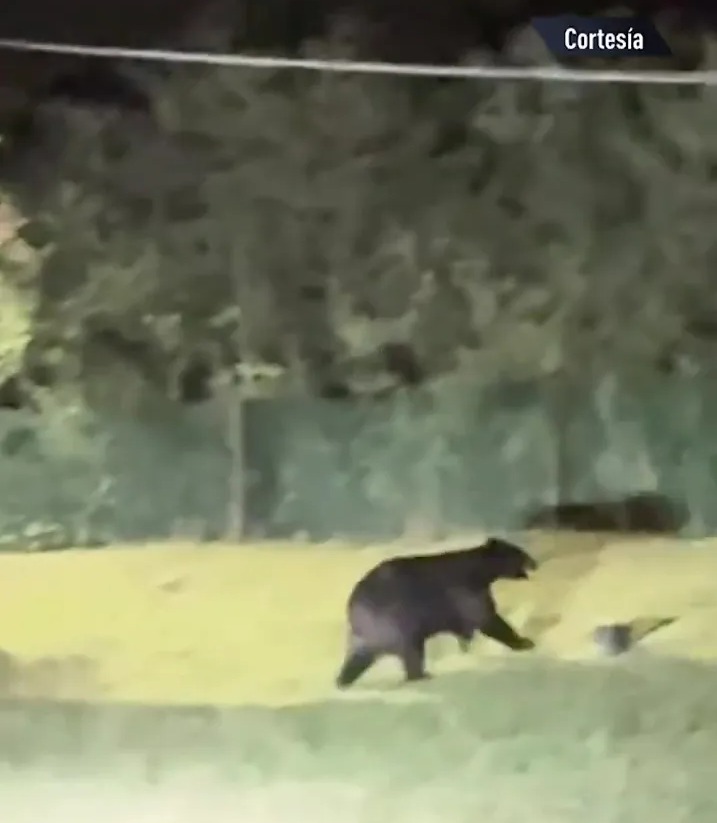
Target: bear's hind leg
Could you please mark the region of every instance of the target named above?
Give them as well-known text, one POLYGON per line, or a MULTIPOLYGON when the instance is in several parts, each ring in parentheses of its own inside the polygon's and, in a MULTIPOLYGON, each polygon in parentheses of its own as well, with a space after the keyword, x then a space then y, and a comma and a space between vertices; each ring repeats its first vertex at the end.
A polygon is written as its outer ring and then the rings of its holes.
POLYGON ((405 681, 411 682, 428 679, 430 676, 425 667, 425 639, 415 637, 405 641, 399 653, 403 666, 405 674, 405 681))
POLYGON ((366 647, 360 648, 349 649, 340 671, 336 678, 336 684, 338 688, 346 688, 350 686, 355 682, 376 662, 378 655, 376 652, 366 647))
POLYGON ((457 639, 460 651, 463 653, 469 652, 474 638, 474 630, 466 628, 464 629, 455 631, 453 633, 457 639))

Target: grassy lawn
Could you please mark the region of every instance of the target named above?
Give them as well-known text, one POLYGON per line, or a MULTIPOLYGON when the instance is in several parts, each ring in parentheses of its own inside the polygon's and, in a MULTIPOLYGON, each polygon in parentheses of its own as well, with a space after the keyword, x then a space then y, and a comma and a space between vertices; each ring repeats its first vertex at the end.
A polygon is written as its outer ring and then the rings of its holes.
POLYGON ((481 640, 471 655, 461 656, 450 639, 436 641, 431 649, 432 682, 399 687, 397 667, 388 662, 343 696, 332 690, 332 679, 343 649, 343 599, 356 576, 381 556, 381 550, 264 547, 260 549, 177 546, 0 558, 0 647, 6 651, 6 701, 0 704, 0 794, 7 823, 34 820, 176 821, 180 823, 243 821, 250 823, 353 821, 462 821, 574 823, 714 822, 717 810, 713 773, 717 757, 717 647, 717 547, 706 542, 677 544, 659 540, 627 541, 529 536, 525 542, 545 561, 534 582, 503 585, 497 596, 510 620, 537 640, 539 651, 518 657, 481 640), (599 621, 676 619, 676 623, 648 637, 636 652, 616 660, 598 660, 589 635, 599 621), (29 705, 16 697, 76 698, 77 703, 29 705))
POLYGON ((717 806, 713 772, 717 756, 717 672, 704 664, 670 661, 604 665, 542 661, 485 672, 477 676, 458 672, 412 690, 416 699, 400 703, 373 697, 270 710, 258 708, 160 710, 156 708, 37 707, 33 711, 0 705, 0 731, 3 767, 0 772, 3 819, 11 823, 40 820, 203 823, 208 814, 213 823, 317 823, 340 820, 350 823, 489 820, 493 823, 644 823, 645 819, 659 823, 714 823, 717 806))

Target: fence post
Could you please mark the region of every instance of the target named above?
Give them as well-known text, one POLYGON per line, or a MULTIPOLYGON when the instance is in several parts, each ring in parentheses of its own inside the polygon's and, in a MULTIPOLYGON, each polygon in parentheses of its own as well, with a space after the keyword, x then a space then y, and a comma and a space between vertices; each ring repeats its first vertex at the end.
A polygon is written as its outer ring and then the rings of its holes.
POLYGON ((555 498, 553 502, 556 506, 570 500, 573 487, 573 469, 571 443, 570 435, 576 407, 575 398, 575 384, 574 375, 568 370, 562 369, 551 378, 548 385, 548 396, 549 418, 551 422, 555 446, 555 498))
POLYGON ((228 481, 229 495, 226 529, 226 537, 239 543, 244 537, 246 528, 245 497, 244 425, 245 421, 243 389, 243 378, 240 374, 233 377, 227 391, 227 429, 226 440, 230 455, 230 468, 228 481))

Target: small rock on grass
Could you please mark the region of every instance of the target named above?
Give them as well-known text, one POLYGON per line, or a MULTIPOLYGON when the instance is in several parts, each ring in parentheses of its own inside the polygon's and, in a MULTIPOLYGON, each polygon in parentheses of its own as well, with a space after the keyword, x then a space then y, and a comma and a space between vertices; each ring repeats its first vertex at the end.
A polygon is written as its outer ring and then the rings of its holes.
POLYGON ((593 639, 598 649, 603 655, 610 656, 616 656, 625 653, 632 647, 633 643, 632 631, 630 625, 626 624, 609 624, 597 627, 593 633, 593 639))

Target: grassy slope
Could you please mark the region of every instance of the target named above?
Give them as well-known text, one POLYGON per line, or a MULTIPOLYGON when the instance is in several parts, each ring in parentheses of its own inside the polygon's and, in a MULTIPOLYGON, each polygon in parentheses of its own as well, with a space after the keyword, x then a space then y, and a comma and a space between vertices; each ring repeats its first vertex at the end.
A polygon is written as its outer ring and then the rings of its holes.
MULTIPOLYGON (((717 611, 717 547, 708 543, 679 546, 663 541, 602 542, 596 539, 532 537, 528 542, 546 561, 534 582, 501 586, 498 597, 511 618, 539 640, 539 654, 509 655, 484 640, 471 656, 459 656, 451 639, 433 644, 433 670, 442 676, 414 687, 397 686, 395 666, 387 664, 346 696, 337 696, 330 685, 342 650, 342 600, 355 577, 382 555, 379 550, 166 547, 0 558, 0 646, 25 661, 81 655, 96 661, 100 687, 70 682, 65 692, 104 700, 241 703, 233 708, 177 711, 148 706, 42 706, 0 702, 0 786, 4 820, 107 820, 166 820, 199 823, 210 809, 213 821, 259 823, 423 823, 489 820, 493 823, 682 823, 712 823, 717 817, 714 770, 717 759, 717 668, 704 662, 675 660, 672 655, 702 658, 717 656, 712 627, 717 611), (590 630, 601 620, 680 617, 677 623, 647 639, 640 653, 591 665, 590 630), (85 782, 73 782, 78 759, 85 782)), ((52 677, 34 681, 35 694, 56 692, 52 677)))
MULTIPOLYGON (((65 692, 85 697, 170 702, 205 702, 267 704, 303 703, 331 695, 333 675, 341 659, 344 633, 342 618, 346 593, 358 575, 384 555, 380 549, 310 548, 215 548, 175 545, 25 556, 0 555, 0 647, 20 661, 79 655, 94 662, 93 683, 64 685, 65 692)), ((589 635, 596 624, 606 621, 679 617, 679 621, 644 640, 644 650, 696 658, 717 657, 717 633, 713 631, 717 610, 717 549, 710 541, 677 545, 667 540, 604 541, 595 537, 531 536, 525 540, 545 562, 533 582, 500 585, 497 596, 510 619, 539 642, 538 655, 564 659, 595 657, 589 635)), ((481 639, 470 656, 460 655, 452 638, 434 640, 430 650, 433 672, 478 671, 510 654, 481 639)), ((394 680, 398 672, 394 661, 386 661, 367 677, 362 691, 394 680)), ((32 691, 55 691, 50 679, 32 691)))

